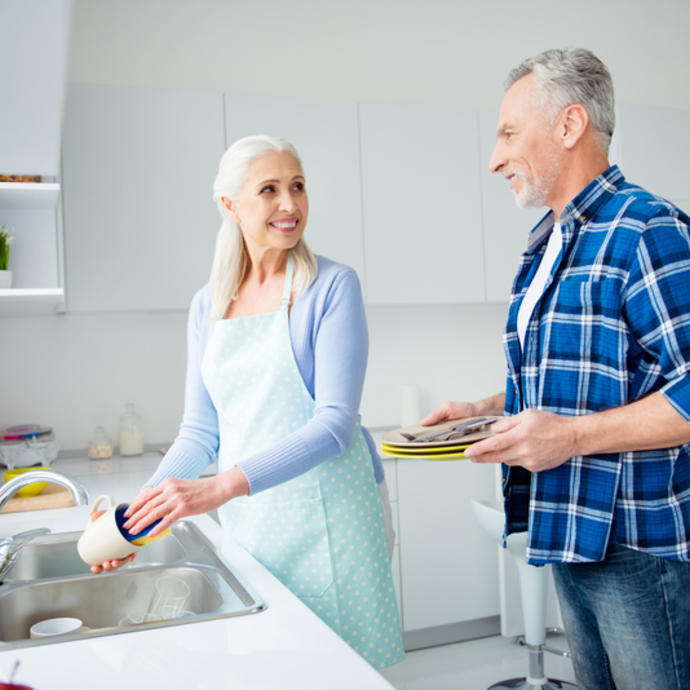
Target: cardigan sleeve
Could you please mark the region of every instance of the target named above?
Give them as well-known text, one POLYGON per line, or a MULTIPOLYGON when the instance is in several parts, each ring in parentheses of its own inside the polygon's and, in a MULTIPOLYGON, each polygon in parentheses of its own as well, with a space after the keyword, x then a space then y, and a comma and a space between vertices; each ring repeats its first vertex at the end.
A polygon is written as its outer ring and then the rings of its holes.
POLYGON ((211 299, 205 287, 196 294, 190 307, 187 330, 187 369, 185 387, 184 415, 178 435, 153 475, 145 484, 155 486, 167 477, 190 478, 197 478, 207 466, 214 461, 219 443, 218 416, 201 376, 201 364, 210 326, 208 314, 211 299))

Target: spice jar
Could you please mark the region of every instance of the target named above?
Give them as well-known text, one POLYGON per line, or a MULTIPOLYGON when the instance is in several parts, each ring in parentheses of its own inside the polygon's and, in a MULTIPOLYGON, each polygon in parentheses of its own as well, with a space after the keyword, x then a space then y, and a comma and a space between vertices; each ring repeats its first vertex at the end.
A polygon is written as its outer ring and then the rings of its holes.
POLYGON ((113 448, 112 441, 107 435, 103 426, 98 426, 95 431, 93 436, 93 440, 89 441, 88 450, 88 457, 91 459, 100 459, 112 457, 113 448))

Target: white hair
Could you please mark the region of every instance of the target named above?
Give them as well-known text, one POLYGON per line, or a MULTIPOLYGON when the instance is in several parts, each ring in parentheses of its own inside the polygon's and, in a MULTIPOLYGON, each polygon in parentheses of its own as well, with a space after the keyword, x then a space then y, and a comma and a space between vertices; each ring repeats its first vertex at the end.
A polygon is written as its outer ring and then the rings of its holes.
POLYGON ((588 112, 592 126, 598 136, 599 143, 602 149, 607 153, 615 125, 615 105, 613 84, 609 71, 600 59, 589 50, 578 48, 548 50, 525 60, 509 73, 505 85, 506 91, 517 81, 530 73, 534 73, 537 86, 542 96, 542 103, 548 110, 550 116, 554 118, 566 106, 577 103, 583 106, 588 112))
MULTIPOLYGON (((265 135, 246 136, 234 142, 221 157, 218 171, 213 184, 213 195, 223 222, 217 236, 209 283, 212 301, 211 319, 216 320, 223 317, 246 275, 249 266, 247 253, 240 227, 230 217, 222 199, 237 200, 242 186, 246 179, 249 165, 255 159, 269 152, 288 152, 303 166, 294 146, 285 140, 265 135)), ((316 258, 301 237, 295 247, 289 250, 294 263, 293 294, 297 295, 304 291, 315 279, 318 271, 316 258)))

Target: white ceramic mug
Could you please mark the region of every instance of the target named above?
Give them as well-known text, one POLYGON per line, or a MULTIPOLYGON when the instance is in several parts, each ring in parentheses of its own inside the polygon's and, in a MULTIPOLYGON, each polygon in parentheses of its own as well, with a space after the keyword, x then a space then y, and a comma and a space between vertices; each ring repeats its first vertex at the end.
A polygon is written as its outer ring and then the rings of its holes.
POLYGON ((30 631, 30 638, 36 638, 79 632, 89 630, 89 627, 83 625, 81 619, 72 617, 59 617, 40 621, 31 626, 30 631))
POLYGON ((116 505, 113 498, 107 495, 101 495, 95 499, 91 512, 96 512, 101 501, 105 500, 109 501, 109 507, 104 514, 94 520, 90 520, 77 545, 79 555, 84 562, 90 565, 99 565, 105 561, 124 558, 129 555, 138 551, 141 547, 126 538, 127 532, 118 524, 116 512, 119 508, 126 507, 127 503, 116 505))

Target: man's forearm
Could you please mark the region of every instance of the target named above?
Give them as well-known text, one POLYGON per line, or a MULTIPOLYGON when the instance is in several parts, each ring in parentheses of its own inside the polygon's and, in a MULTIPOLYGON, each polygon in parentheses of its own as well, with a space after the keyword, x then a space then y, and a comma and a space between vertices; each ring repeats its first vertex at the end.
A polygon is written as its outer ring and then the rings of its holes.
POLYGON ((577 455, 588 455, 600 453, 629 451, 671 447, 690 442, 690 423, 681 416, 659 391, 636 402, 601 412, 572 418, 577 455))
POLYGON ((494 415, 499 416, 503 415, 505 406, 505 392, 503 392, 473 403, 476 416, 494 415))

